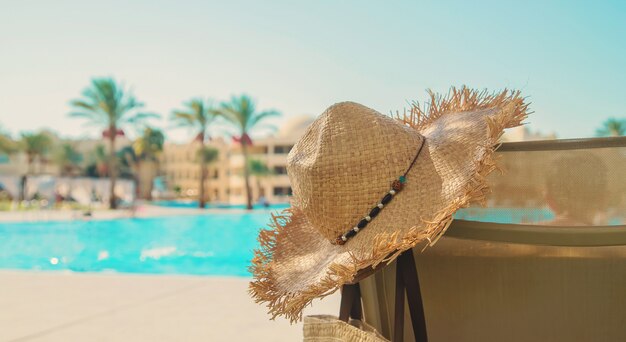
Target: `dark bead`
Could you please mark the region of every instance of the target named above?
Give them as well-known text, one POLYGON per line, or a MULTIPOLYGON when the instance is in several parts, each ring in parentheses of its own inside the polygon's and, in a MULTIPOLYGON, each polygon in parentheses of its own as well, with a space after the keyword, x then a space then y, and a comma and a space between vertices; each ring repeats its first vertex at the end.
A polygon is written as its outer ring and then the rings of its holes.
POLYGON ((392 189, 393 189, 398 192, 402 190, 403 186, 403 183, 398 180, 394 180, 391 185, 392 189))
POLYGON ((348 238, 350 238, 356 235, 356 232, 355 231, 351 229, 352 230, 350 230, 344 235, 348 238))
POLYGON ((343 245, 347 242, 345 241, 343 241, 342 236, 341 236, 337 237, 337 238, 335 242, 338 245, 343 245))
POLYGON ((377 207, 375 207, 370 211, 369 216, 372 218, 376 217, 379 213, 381 209, 377 207))
POLYGON ((391 201, 393 197, 392 195, 388 193, 389 194, 387 194, 382 198, 381 203, 385 205, 391 201))
POLYGON ((368 223, 368 221, 364 219, 362 219, 357 225, 358 228, 361 229, 365 227, 368 223))

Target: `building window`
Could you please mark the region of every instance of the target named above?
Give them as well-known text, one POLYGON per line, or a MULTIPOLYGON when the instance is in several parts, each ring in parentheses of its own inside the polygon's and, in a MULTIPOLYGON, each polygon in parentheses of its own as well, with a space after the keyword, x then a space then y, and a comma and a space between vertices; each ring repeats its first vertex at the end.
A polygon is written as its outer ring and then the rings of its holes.
POLYGON ((291 187, 275 187, 274 186, 273 191, 274 196, 290 196, 292 195, 292 191, 291 187))
POLYGON ((278 145, 274 147, 274 153, 277 154, 285 154, 289 153, 289 152, 293 146, 294 145, 278 145))
POLYGON ((274 173, 278 175, 283 175, 287 174, 287 170, 285 166, 275 166, 274 169, 274 173))

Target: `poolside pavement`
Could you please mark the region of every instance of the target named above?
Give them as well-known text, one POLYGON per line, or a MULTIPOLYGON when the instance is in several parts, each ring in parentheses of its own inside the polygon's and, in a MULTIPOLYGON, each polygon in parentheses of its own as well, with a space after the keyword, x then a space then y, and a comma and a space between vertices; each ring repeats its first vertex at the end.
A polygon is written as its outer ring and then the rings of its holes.
MULTIPOLYGON (((247 294, 248 278, 205 277, 160 275, 85 274, 53 272, 0 271, 0 341, 14 342, 21 341, 246 341, 297 341, 302 339, 302 323, 290 325, 287 320, 280 318, 270 321, 264 307, 254 303, 247 294)), ((339 307, 339 295, 335 293, 305 310, 305 314, 336 313, 339 307)))
MULTIPOLYGON (((88 217, 84 216, 84 211, 78 210, 65 210, 49 209, 22 211, 0 211, 0 223, 51 221, 82 220, 107 220, 121 218, 144 218, 166 216, 195 215, 226 214, 244 214, 250 212, 244 209, 230 208, 226 209, 222 208, 210 208, 206 209, 166 207, 154 205, 146 203, 138 204, 134 210, 124 209, 115 210, 103 209, 93 210, 92 215, 88 217)), ((268 212, 273 212, 277 209, 267 209, 268 212)), ((263 212, 257 208, 257 212, 263 212)))

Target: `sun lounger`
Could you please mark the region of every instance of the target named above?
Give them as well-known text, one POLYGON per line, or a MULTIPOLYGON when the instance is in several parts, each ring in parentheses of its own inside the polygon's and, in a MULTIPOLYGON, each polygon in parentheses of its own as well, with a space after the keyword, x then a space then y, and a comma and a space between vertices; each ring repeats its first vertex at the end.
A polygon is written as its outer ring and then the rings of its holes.
MULTIPOLYGON (((504 144, 498 152, 507 171, 504 175, 493 175, 490 180, 493 190, 487 209, 471 208, 459 213, 458 217, 483 221, 455 220, 437 244, 422 251, 423 245, 413 250, 429 341, 626 341, 626 138, 504 144)), ((360 282, 364 319, 390 340, 394 336, 395 262, 360 282)), ((409 310, 404 310, 404 341, 414 341, 409 310)))

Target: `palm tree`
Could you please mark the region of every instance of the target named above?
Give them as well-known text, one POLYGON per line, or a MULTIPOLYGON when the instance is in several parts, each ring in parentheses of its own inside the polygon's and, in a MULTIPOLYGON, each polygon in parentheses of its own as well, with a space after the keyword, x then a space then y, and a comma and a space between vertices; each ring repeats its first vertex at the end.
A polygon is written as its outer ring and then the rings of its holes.
POLYGON ((61 175, 71 175, 78 171, 80 167, 83 157, 81 153, 77 151, 73 144, 69 143, 63 143, 57 151, 55 157, 55 161, 59 166, 61 175))
POLYGON ((43 132, 37 133, 21 133, 21 142, 22 148, 26 154, 27 158, 28 169, 28 173, 31 174, 34 172, 33 166, 35 160, 38 160, 41 164, 46 155, 48 154, 51 149, 52 145, 52 141, 51 137, 47 134, 43 132))
POLYGON ((7 154, 11 154, 17 151, 17 143, 12 139, 11 135, 3 130, 1 126, 0 127, 0 153, 7 154))
POLYGON ((261 185, 260 180, 273 174, 273 172, 263 161, 255 159, 250 159, 248 167, 249 169, 250 175, 254 176, 256 180, 257 189, 259 189, 259 194, 261 191, 261 185))
MULTIPOLYGON (((210 125, 216 118, 216 113, 211 100, 205 100, 198 98, 194 98, 184 104, 186 108, 182 110, 175 110, 172 114, 171 120, 180 127, 185 127, 195 129, 197 133, 194 140, 198 141, 200 145, 199 151, 205 151, 205 141, 208 137, 208 129, 210 125)), ((200 158, 200 170, 199 193, 199 198, 198 203, 200 208, 205 208, 206 201, 205 194, 205 190, 204 186, 207 174, 207 162, 206 158, 200 158)))
POLYGON ((90 123, 103 126, 103 137, 108 139, 109 144, 108 167, 108 171, 110 179, 110 208, 114 210, 117 206, 114 192, 117 175, 116 148, 116 136, 123 135, 122 126, 128 123, 134 123, 150 117, 158 117, 158 115, 148 113, 140 112, 144 105, 143 103, 139 102, 129 90, 124 88, 123 84, 118 84, 113 78, 94 78, 88 87, 83 90, 82 94, 82 98, 71 101, 71 106, 74 108, 75 112, 70 113, 70 116, 83 118, 87 119, 90 123))
POLYGON ((596 131, 596 136, 621 136, 626 135, 626 120, 622 119, 610 118, 604 122, 602 127, 596 131))
MULTIPOLYGON (((143 162, 152 162, 154 163, 158 175, 159 166, 158 162, 159 160, 159 156, 163 150, 165 138, 163 133, 161 130, 148 126, 145 127, 141 136, 135 140, 132 146, 136 159, 136 170, 135 170, 137 178, 141 177, 141 166, 143 162)), ((148 188, 146 192, 149 200, 151 198, 152 186, 153 180, 148 181, 148 188)), ((141 183, 137 181, 138 189, 141 183)))
POLYGON ((274 110, 257 111, 255 101, 247 95, 244 94, 239 96, 233 96, 229 102, 223 103, 218 113, 231 123, 237 128, 239 137, 235 137, 241 144, 244 160, 244 177, 246 190, 247 204, 247 209, 252 209, 252 201, 250 189, 249 176, 248 146, 252 143, 249 134, 261 122, 269 117, 280 115, 280 113, 274 110))

